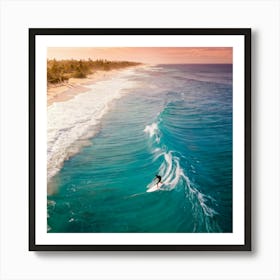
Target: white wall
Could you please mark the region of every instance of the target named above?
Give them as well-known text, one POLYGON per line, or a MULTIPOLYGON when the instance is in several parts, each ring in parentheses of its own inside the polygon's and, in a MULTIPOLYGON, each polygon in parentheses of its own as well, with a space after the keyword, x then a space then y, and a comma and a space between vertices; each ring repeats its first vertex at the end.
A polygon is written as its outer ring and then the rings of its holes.
POLYGON ((280 250, 279 167, 279 54, 279 22, 280 2, 276 0, 210 1, 124 1, 28 1, 24 0, 14 1, 2 0, 0 4, 1 44, 1 157, 0 230, 1 251, 0 268, 0 279, 161 279, 264 279, 280 279, 280 250), (28 27, 88 27, 92 28, 103 27, 200 27, 204 28, 239 27, 249 27, 253 28, 252 100, 253 132, 252 136, 253 194, 253 252, 141 252, 48 252, 28 252, 28 27))

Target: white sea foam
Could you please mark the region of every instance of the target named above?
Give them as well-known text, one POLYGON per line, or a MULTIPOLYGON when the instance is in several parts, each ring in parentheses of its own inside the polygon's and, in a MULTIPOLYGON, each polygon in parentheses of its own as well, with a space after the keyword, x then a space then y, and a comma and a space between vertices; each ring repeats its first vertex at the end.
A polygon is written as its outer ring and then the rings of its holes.
POLYGON ((144 132, 149 134, 150 137, 153 137, 158 131, 158 127, 157 123, 152 123, 151 125, 147 125, 144 130, 144 132))
POLYGON ((48 127, 47 128, 47 157, 48 163, 47 167, 48 175, 48 181, 59 171, 65 161, 80 150, 80 148, 88 144, 87 139, 97 133, 98 129, 98 125, 102 116, 108 111, 111 101, 121 97, 124 92, 129 92, 125 89, 130 89, 136 86, 135 82, 129 81, 129 79, 134 72, 134 70, 129 69, 119 72, 113 79, 97 82, 92 85, 88 85, 89 91, 78 95, 74 98, 64 102, 53 103, 47 110, 48 127))

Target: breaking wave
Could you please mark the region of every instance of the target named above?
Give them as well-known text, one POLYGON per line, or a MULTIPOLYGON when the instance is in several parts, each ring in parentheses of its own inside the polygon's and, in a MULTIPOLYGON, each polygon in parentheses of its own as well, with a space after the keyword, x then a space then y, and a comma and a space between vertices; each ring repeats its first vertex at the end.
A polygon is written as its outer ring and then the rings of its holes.
MULTIPOLYGON (((180 159, 184 157, 179 152, 174 150, 169 150, 162 139, 163 135, 160 130, 160 122, 163 120, 158 115, 158 121, 146 126, 144 130, 151 142, 151 151, 153 155, 153 160, 161 159, 161 163, 158 169, 157 174, 161 176, 162 185, 159 189, 159 191, 171 191, 175 189, 184 191, 185 199, 192 205, 192 214, 195 221, 194 225, 193 232, 197 232, 201 226, 206 228, 207 232, 220 232, 221 230, 219 226, 215 221, 215 216, 220 214, 210 206, 216 200, 209 195, 203 194, 195 183, 191 181, 187 174, 186 170, 183 169, 180 163, 180 159)), ((155 185, 155 181, 153 179, 147 186, 147 191, 155 185)))

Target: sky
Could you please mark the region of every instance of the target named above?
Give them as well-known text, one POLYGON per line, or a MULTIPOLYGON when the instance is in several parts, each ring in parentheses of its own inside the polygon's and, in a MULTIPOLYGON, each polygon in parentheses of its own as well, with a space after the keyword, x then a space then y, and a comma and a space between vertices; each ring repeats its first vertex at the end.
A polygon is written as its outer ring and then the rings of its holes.
POLYGON ((228 47, 154 47, 108 47, 104 48, 74 47, 48 47, 48 59, 52 59, 54 58, 58 60, 65 59, 82 59, 86 60, 90 58, 93 60, 100 59, 104 59, 112 61, 131 61, 152 64, 185 64, 189 63, 202 64, 216 64, 223 63, 221 64, 232 63, 232 48, 228 47))

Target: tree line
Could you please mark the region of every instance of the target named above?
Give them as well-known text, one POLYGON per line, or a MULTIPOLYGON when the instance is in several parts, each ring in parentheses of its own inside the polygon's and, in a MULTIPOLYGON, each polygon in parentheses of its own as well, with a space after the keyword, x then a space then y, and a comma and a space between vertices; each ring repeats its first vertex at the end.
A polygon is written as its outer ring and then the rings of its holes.
POLYGON ((67 81, 71 78, 86 78, 88 75, 93 73, 98 70, 109 71, 113 69, 118 69, 133 66, 139 65, 141 63, 126 61, 110 61, 101 59, 97 60, 90 60, 92 59, 84 60, 75 60, 73 59, 69 60, 65 60, 47 59, 47 80, 48 84, 54 84, 63 82, 67 81))

